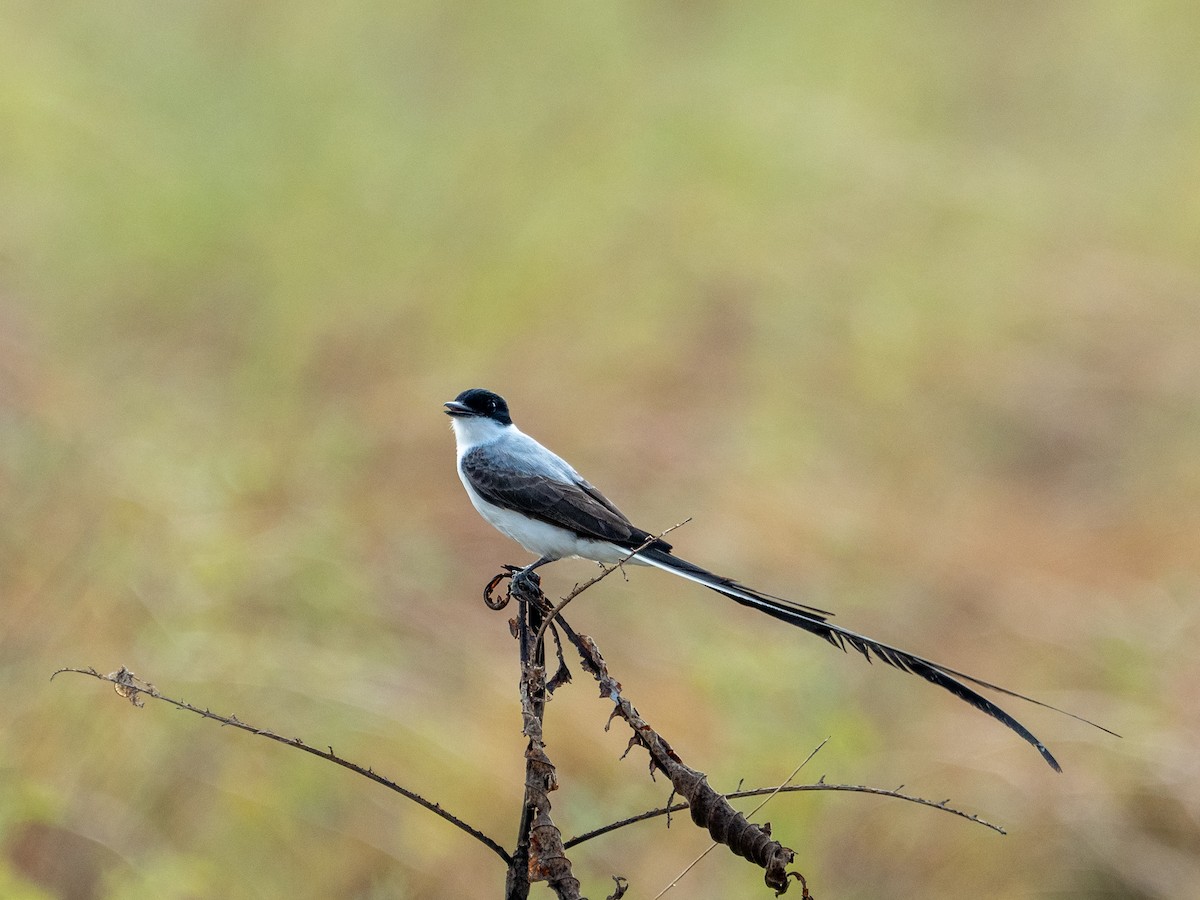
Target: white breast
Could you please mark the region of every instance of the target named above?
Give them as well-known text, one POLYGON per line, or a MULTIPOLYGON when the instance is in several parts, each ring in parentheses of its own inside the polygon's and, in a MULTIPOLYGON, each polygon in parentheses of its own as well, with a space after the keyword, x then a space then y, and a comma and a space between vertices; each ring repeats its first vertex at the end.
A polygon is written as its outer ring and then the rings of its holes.
POLYGON ((527 460, 533 458, 540 461, 548 477, 566 480, 578 478, 578 473, 564 461, 513 426, 503 426, 491 420, 472 418, 454 418, 452 422, 456 436, 458 473, 472 504, 484 519, 499 531, 519 543, 530 552, 549 559, 577 557, 610 563, 616 562, 628 555, 627 551, 611 543, 578 537, 571 531, 492 504, 478 494, 463 473, 461 463, 464 455, 477 446, 499 440, 514 443, 514 451, 528 451, 527 444, 537 449, 535 454, 517 452, 515 457, 527 460))

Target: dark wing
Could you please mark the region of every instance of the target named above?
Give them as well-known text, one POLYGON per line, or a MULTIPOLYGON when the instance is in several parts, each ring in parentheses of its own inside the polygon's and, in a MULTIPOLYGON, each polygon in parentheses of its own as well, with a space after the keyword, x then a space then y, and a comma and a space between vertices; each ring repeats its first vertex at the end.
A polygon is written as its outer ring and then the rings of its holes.
MULTIPOLYGON (((461 464, 462 472, 476 492, 490 503, 566 529, 584 537, 610 542, 632 550, 642 545, 653 536, 634 525, 594 487, 584 480, 568 483, 546 475, 521 471, 503 464, 485 448, 477 448, 464 455, 461 464)), ((653 546, 668 550, 671 545, 657 541, 653 546)))

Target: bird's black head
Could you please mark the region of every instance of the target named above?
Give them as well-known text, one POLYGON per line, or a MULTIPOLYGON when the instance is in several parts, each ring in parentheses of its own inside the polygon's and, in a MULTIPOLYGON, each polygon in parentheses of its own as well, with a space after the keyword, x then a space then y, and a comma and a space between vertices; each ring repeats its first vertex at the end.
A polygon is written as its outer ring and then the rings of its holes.
POLYGON ((476 417, 491 419, 503 425, 513 424, 505 399, 494 392, 478 388, 467 390, 459 394, 455 399, 444 404, 446 413, 452 416, 465 418, 476 417))

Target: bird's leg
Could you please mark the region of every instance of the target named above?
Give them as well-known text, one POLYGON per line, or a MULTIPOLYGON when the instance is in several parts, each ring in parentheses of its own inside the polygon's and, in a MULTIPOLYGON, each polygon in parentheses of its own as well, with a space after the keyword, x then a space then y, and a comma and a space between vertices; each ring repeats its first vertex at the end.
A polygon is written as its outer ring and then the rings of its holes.
POLYGON ((543 556, 530 565, 513 571, 511 575, 512 584, 519 590, 525 589, 535 591, 540 588, 540 577, 533 573, 539 567, 554 561, 554 559, 543 556))
POLYGON ((502 566, 503 571, 492 578, 484 590, 485 605, 494 610, 499 610, 505 607, 515 591, 530 596, 540 596, 540 579, 534 570, 543 565, 556 560, 554 558, 542 557, 526 567, 510 565, 502 566), (493 592, 504 578, 510 579, 509 589, 504 597, 493 596, 493 592))

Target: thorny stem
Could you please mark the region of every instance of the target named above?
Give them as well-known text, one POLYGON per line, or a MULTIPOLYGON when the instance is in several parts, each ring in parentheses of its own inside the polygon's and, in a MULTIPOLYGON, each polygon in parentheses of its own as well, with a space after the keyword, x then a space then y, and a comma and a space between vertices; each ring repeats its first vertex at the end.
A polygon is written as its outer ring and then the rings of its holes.
MULTIPOLYGON (((823 781, 817 783, 734 791, 723 795, 730 800, 759 796, 775 792, 784 793, 830 791, 859 793, 883 796, 905 801, 949 813, 990 829, 1001 835, 1007 835, 1005 828, 975 815, 950 806, 948 800, 936 802, 920 797, 903 793, 898 789, 885 789, 863 785, 841 784, 830 784, 823 781)), ((671 805, 650 810, 600 827, 571 838, 563 843, 567 849, 627 826, 687 809, 687 803, 676 803, 671 805)))
POLYGON ((125 667, 107 675, 102 674, 93 668, 64 667, 51 674, 52 679, 64 671, 87 675, 116 685, 116 692, 136 706, 143 706, 138 695, 146 695, 202 717, 296 748, 352 771, 404 796, 468 834, 498 855, 507 864, 511 862, 511 857, 505 849, 492 839, 441 807, 369 768, 364 767, 336 755, 331 747, 325 751, 307 744, 299 738, 288 738, 273 732, 242 722, 234 715, 224 716, 163 694, 151 684, 138 678, 125 667))
POLYGON ((527 737, 525 789, 516 849, 509 864, 506 886, 506 900, 524 900, 528 895, 532 881, 545 881, 561 900, 582 900, 580 881, 573 875, 570 861, 563 850, 561 833, 551 818, 548 794, 558 787, 556 769, 546 753, 542 733, 547 691, 542 623, 547 604, 536 579, 521 579, 514 588, 519 610, 518 625, 521 665, 520 691, 524 733, 527 737))
MULTIPOLYGON (((514 592, 521 604, 518 628, 522 666, 521 690, 523 715, 528 736, 526 794, 516 853, 510 854, 494 840, 434 803, 368 768, 307 744, 299 738, 289 738, 165 695, 124 667, 105 676, 93 668, 64 667, 53 673, 74 672, 110 682, 132 705, 143 706, 140 695, 146 695, 197 715, 296 748, 350 770, 404 796, 468 834, 494 852, 510 868, 505 895, 513 900, 527 897, 532 880, 546 881, 562 900, 578 900, 580 885, 571 873, 566 849, 629 825, 689 808, 694 820, 732 850, 768 868, 768 883, 781 894, 787 886, 781 863, 790 861, 791 851, 770 840, 768 832, 750 824, 726 803, 727 799, 806 791, 835 791, 877 794, 939 809, 1004 834, 1002 827, 939 802, 901 793, 903 785, 893 790, 858 785, 817 783, 742 790, 722 796, 709 788, 703 773, 685 766, 670 745, 648 726, 620 691, 591 637, 576 633, 560 615, 565 606, 586 590, 615 571, 651 543, 688 522, 690 518, 662 532, 595 577, 575 587, 557 606, 549 606, 537 580, 514 592), (579 651, 585 668, 601 684, 601 694, 614 702, 613 716, 624 718, 635 732, 629 746, 640 745, 650 753, 652 769, 661 769, 689 802, 673 804, 615 822, 565 841, 550 818, 548 792, 557 789, 556 773, 543 748, 542 729, 547 691, 544 662, 544 636, 556 621, 579 651), (774 858, 767 864, 758 858, 765 852, 774 858)), ((617 897, 625 892, 619 881, 617 897)), ((493 579, 490 589, 504 576, 493 579)))

